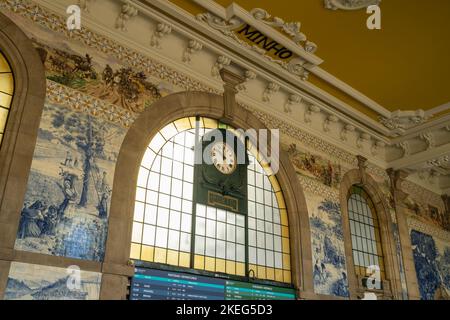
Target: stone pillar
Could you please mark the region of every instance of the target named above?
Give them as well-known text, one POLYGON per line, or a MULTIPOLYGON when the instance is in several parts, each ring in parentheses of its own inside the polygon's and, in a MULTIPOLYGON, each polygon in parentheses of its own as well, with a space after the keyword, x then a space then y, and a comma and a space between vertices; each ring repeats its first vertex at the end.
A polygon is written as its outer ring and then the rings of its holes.
POLYGON ((416 300, 420 299, 420 294, 417 279, 412 250, 410 236, 405 213, 406 208, 405 201, 408 195, 402 189, 402 184, 409 174, 403 170, 398 170, 388 169, 387 172, 390 178, 391 184, 391 190, 394 200, 396 214, 403 259, 408 295, 409 300, 416 300))
POLYGON ((240 84, 244 82, 244 78, 236 74, 225 68, 220 70, 220 75, 224 83, 224 92, 223 96, 224 102, 224 112, 222 121, 226 123, 232 123, 233 119, 237 105, 235 97, 238 91, 236 87, 240 84))

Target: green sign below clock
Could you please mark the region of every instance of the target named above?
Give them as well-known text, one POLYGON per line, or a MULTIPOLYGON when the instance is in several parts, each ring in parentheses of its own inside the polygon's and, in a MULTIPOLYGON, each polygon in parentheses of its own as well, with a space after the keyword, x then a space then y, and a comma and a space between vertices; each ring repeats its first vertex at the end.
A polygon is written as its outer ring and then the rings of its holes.
POLYGON ((246 147, 240 139, 230 131, 223 129, 214 129, 203 136, 200 142, 197 146, 196 155, 196 162, 194 172, 194 202, 218 208, 245 215, 247 214, 247 169, 249 162, 246 147))

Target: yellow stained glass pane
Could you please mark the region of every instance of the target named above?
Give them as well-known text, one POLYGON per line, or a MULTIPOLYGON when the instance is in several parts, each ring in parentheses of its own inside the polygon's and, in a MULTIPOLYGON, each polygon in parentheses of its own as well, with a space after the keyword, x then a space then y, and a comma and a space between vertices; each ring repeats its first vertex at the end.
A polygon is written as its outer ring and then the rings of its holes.
POLYGON ((170 124, 166 126, 162 129, 161 128, 160 132, 162 135, 167 141, 173 138, 178 132, 178 131, 174 124, 172 123, 170 123, 170 124))
POLYGON ((251 265, 253 264, 249 265, 249 276, 252 277, 256 277, 257 275, 257 266, 255 265, 251 265))
POLYGON ((281 282, 283 282, 283 270, 279 269, 275 269, 275 280, 281 282))
POLYGON ((287 211, 285 210, 280 210, 280 214, 281 224, 285 226, 288 226, 288 218, 287 211))
POLYGON ((286 283, 291 283, 291 272, 289 271, 285 271, 283 272, 284 278, 283 282, 284 281, 286 283))
POLYGON ((263 266, 258 266, 257 269, 257 277, 261 279, 265 279, 266 277, 266 268, 263 266))
POLYGON ((143 245, 142 247, 141 260, 152 262, 153 262, 154 258, 154 247, 150 246, 147 246, 143 245))
POLYGON ((285 205, 284 198, 281 192, 276 192, 276 198, 278 203, 278 207, 281 209, 285 209, 286 207, 285 205))
POLYGON ((10 72, 11 70, 8 63, 2 53, 0 51, 0 72, 10 72))
POLYGON ((283 254, 283 269, 286 270, 290 270, 290 255, 286 254, 283 254))
MULTIPOLYGON (((196 127, 196 117, 189 117, 189 120, 193 129, 194 128, 196 127)), ((204 127, 203 120, 200 116, 199 123, 199 128, 203 128, 204 127)))
POLYGON ((289 238, 282 238, 282 247, 283 253, 287 253, 286 254, 290 253, 289 238))
POLYGON ((4 133, 6 125, 7 118, 9 113, 9 110, 1 108, 0 109, 0 132, 3 133, 4 133))
POLYGON ((215 269, 215 258, 210 257, 206 257, 205 260, 205 270, 209 271, 213 271, 214 273, 215 269))
POLYGON ((204 270, 204 265, 205 259, 204 261, 204 256, 196 255, 195 254, 194 261, 194 268, 204 270))
POLYGON ((131 245, 130 258, 133 259, 140 259, 141 247, 141 245, 133 243, 131 245))
POLYGON ((214 129, 218 128, 218 124, 217 120, 212 119, 208 118, 204 118, 204 124, 205 128, 210 129, 214 129))
POLYGON ((169 250, 168 249, 167 256, 167 264, 172 265, 178 266, 178 257, 179 253, 177 251, 169 250))
POLYGON ((189 266, 190 268, 190 254, 188 253, 180 252, 179 261, 179 266, 188 268, 189 266))
POLYGON ((0 106, 2 107, 9 108, 11 104, 12 98, 13 97, 4 93, 0 92, 0 106))
POLYGON ((271 280, 275 280, 275 272, 274 268, 266 268, 266 275, 267 279, 271 280))
POLYGON ((235 274, 236 272, 236 263, 233 261, 226 261, 226 273, 231 274, 235 274))
POLYGON ((225 273, 226 271, 226 264, 225 260, 221 259, 216 259, 216 272, 220 272, 225 273))
POLYGON ((245 264, 243 263, 236 263, 236 275, 243 276, 245 276, 245 264))
POLYGON ((183 119, 176 120, 174 123, 174 124, 179 132, 185 131, 191 129, 192 129, 191 123, 190 122, 188 118, 181 118, 183 119))
POLYGON ((14 88, 14 84, 13 77, 11 73, 7 73, 1 74, 0 72, 0 91, 12 95, 13 93, 14 88))
POLYGON ((274 192, 279 192, 281 189, 277 179, 276 176, 273 175, 269 177, 269 181, 270 181, 274 192))
POLYGON ((290 238, 289 237, 289 228, 287 226, 283 225, 282 228, 282 237, 290 238))
POLYGON ((3 135, 4 134, 0 133, 0 146, 1 144, 1 143, 3 139, 3 135))
POLYGON ((167 257, 167 249, 157 248, 155 248, 155 253, 154 262, 161 263, 166 263, 167 257))

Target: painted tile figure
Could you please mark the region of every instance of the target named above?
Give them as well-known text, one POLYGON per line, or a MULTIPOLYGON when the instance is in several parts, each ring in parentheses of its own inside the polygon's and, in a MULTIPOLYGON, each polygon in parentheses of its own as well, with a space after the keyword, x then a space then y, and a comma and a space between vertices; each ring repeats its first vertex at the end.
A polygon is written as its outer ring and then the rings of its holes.
POLYGON ((30 264, 13 262, 11 266, 4 298, 6 300, 95 300, 99 299, 99 295, 101 282, 101 273, 87 272, 78 270, 75 274, 67 269, 30 264), (70 279, 75 276, 77 279, 70 279))
POLYGON ((413 230, 411 232, 411 241, 416 272, 419 285, 419 289, 422 300, 429 300, 450 299, 450 248, 444 245, 437 245, 438 242, 434 240, 432 236, 413 230))
POLYGON ((345 297, 349 296, 346 264, 340 208, 338 203, 330 200, 324 199, 319 196, 311 195, 307 195, 310 215, 310 221, 312 237, 312 245, 314 266, 313 267, 314 287, 316 293, 330 295, 345 297))
POLYGON ((116 158, 125 133, 121 127, 98 120, 94 117, 56 105, 47 104, 44 109, 26 195, 15 247, 15 249, 97 261, 103 260, 111 188, 116 158))

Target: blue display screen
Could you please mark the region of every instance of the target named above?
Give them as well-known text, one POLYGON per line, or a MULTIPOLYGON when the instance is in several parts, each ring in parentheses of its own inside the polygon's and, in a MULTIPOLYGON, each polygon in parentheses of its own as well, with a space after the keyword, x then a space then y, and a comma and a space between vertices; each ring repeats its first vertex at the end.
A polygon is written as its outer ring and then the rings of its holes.
POLYGON ((135 275, 132 280, 130 295, 130 300, 273 300, 277 299, 282 300, 293 300, 296 298, 294 289, 266 285, 200 276, 192 274, 143 268, 136 268, 135 275))

